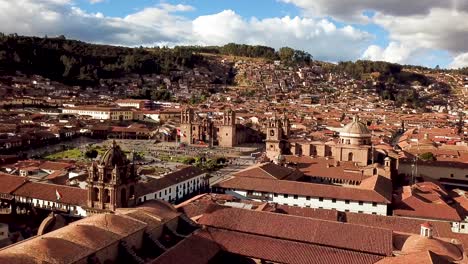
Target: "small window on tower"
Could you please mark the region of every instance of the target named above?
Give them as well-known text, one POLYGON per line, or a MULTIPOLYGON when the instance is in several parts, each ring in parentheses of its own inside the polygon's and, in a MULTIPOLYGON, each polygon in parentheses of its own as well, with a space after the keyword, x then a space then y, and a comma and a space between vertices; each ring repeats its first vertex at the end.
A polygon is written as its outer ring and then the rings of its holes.
POLYGON ((274 136, 275 135, 275 131, 274 130, 270 130, 270 136, 274 136))

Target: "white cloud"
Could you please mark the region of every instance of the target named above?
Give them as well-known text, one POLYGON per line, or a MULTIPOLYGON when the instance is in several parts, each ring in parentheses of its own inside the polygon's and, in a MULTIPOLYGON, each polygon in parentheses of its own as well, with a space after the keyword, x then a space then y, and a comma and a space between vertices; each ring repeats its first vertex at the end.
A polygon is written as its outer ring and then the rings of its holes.
POLYGON ((284 2, 293 4, 301 8, 305 15, 329 17, 341 21, 366 24, 373 23, 380 26, 389 33, 390 44, 386 47, 370 46, 362 56, 366 58, 387 60, 398 62, 413 62, 417 63, 424 60, 414 57, 422 55, 429 50, 439 50, 446 51, 453 56, 468 52, 468 28, 468 0, 448 0, 444 1, 436 0, 413 1, 403 0, 349 0, 345 1, 339 0, 280 0, 284 2))
POLYGON ((100 13, 88 13, 73 5, 70 0, 0 0, 0 9, 9 15, 0 17, 0 32, 42 36, 47 35, 51 36, 64 35, 68 37, 91 42, 124 45, 131 46, 180 43, 186 40, 187 28, 190 35, 191 22, 181 17, 171 14, 176 11, 189 10, 188 6, 179 5, 172 7, 165 5, 159 7, 147 8, 123 18, 115 17, 107 17, 100 13))
POLYGON ((374 45, 369 46, 362 56, 363 59, 378 61, 384 61, 396 63, 407 63, 410 58, 410 56, 414 50, 411 48, 404 45, 400 43, 395 42, 391 42, 385 49, 381 47, 374 45))
POLYGON ((194 40, 203 45, 219 45, 231 42, 267 45, 276 48, 287 46, 305 50, 311 53, 314 57, 331 61, 355 59, 358 58, 372 38, 372 35, 349 26, 340 28, 328 20, 324 19, 316 19, 295 17, 269 18, 259 20, 255 18, 248 20, 244 19, 232 10, 226 10, 220 13, 196 18, 193 23, 194 40))
POLYGON ((165 3, 158 4, 160 5, 158 6, 165 10, 169 12, 181 12, 194 11, 195 9, 193 6, 180 4, 174 5, 169 4, 165 3))
POLYGON ((280 0, 284 2, 293 4, 303 9, 304 13, 313 16, 330 16, 336 19, 344 21, 349 21, 365 23, 370 22, 370 18, 364 14, 367 11, 371 11, 383 13, 387 15, 398 16, 427 15, 433 8, 440 8, 459 11, 468 11, 468 1, 462 0, 427 0, 419 1, 397 0, 317 0, 280 0))
POLYGON ((92 4, 100 3, 105 1, 107 0, 90 0, 88 1, 92 4))
POLYGON ((449 68, 453 68, 454 69, 459 68, 468 67, 468 53, 462 53, 455 57, 449 66, 449 68))
POLYGON ((468 46, 464 43, 468 43, 468 16, 468 12, 457 12, 447 9, 433 8, 427 15, 418 15, 405 17, 388 15, 380 13, 375 16, 373 20, 378 24, 388 30, 392 40, 401 42, 413 46, 423 48, 447 50, 454 53, 467 52, 468 46))
POLYGON ((255 18, 245 19, 231 10, 226 10, 219 13, 200 17, 191 20, 177 14, 181 12, 192 11, 193 7, 185 5, 178 5, 160 4, 154 7, 149 7, 122 18, 105 16, 101 13, 89 13, 75 6, 68 0, 0 0, 0 8, 10 15, 0 17, 0 32, 43 36, 64 35, 68 37, 91 42, 114 44, 131 46, 174 45, 198 44, 203 45, 221 45, 231 42, 272 46, 276 48, 287 46, 308 51, 316 58, 333 61, 346 60, 359 58, 374 37, 368 33, 349 26, 339 27, 327 19, 318 19, 294 17, 268 18, 259 20, 255 18))

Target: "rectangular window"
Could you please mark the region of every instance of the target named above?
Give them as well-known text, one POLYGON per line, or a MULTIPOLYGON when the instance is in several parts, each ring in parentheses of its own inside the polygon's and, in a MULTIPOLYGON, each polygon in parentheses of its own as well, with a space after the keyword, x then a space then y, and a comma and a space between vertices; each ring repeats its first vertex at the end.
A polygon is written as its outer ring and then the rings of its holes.
POLYGON ((298 199, 298 195, 294 195, 294 199, 298 199))
POLYGON ((319 197, 319 201, 322 202, 323 202, 323 197, 319 197))
POLYGON ((279 195, 276 193, 274 193, 274 197, 277 197, 279 195))
POLYGON ((345 204, 349 204, 350 202, 350 200, 345 200, 345 204))
POLYGON ((377 205, 376 201, 375 203, 374 201, 372 204, 373 207, 376 207, 377 205))
POLYGON ((288 194, 284 194, 284 196, 283 194, 284 198, 288 198, 288 194))
POLYGON ((376 212, 372 212, 373 216, 374 215, 378 214, 376 212))
POLYGON ((350 210, 349 209, 345 209, 345 212, 350 212, 350 210))
POLYGON ((363 211, 358 211, 358 213, 363 213, 363 211))
POLYGON ((450 177, 453 178, 454 176, 454 174, 450 174, 450 177))
POLYGON ((363 205, 363 201, 359 201, 359 205, 363 205))
POLYGON ((310 200, 311 199, 309 195, 308 197, 307 195, 306 200, 310 200))
POLYGON ((308 208, 312 207, 310 205, 306 205, 307 209, 308 208))
POLYGON ((332 203, 336 203, 336 199, 332 199, 332 203))

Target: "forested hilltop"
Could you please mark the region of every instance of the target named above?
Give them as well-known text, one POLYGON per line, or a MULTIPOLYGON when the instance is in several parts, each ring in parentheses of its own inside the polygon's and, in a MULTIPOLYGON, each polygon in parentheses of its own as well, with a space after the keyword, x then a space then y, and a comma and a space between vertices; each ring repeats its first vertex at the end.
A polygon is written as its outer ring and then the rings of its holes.
POLYGON ((309 64, 313 58, 309 54, 289 48, 282 48, 277 52, 271 47, 230 44, 220 47, 197 47, 193 46, 169 48, 165 47, 143 48, 133 48, 105 45, 97 45, 74 40, 68 40, 63 36, 55 38, 46 38, 19 36, 15 34, 5 35, 0 33, 0 71, 6 72, 19 71, 29 74, 37 74, 69 84, 90 85, 96 84, 101 78, 116 78, 126 74, 134 73, 139 74, 166 74, 172 70, 182 70, 186 68, 192 68, 197 65, 205 62, 202 53, 206 53, 239 56, 269 59, 274 60, 282 60, 286 63, 296 64, 298 63, 309 64))
POLYGON ((134 73, 138 74, 159 73, 166 73, 174 69, 190 68, 203 61, 203 57, 185 49, 154 48, 150 50, 142 48, 130 48, 114 46, 90 44, 74 40, 68 40, 64 37, 51 38, 26 37, 14 35, 2 35, 0 37, 0 71, 6 72, 19 71, 30 74, 38 74, 54 80, 70 84, 94 85, 102 78, 116 78, 126 74, 134 73))
MULTIPOLYGON (((0 33, 0 72, 11 73, 18 71, 28 74, 36 74, 68 84, 87 85, 96 85, 100 79, 118 78, 128 74, 167 74, 173 70, 192 69, 197 66, 206 65, 214 62, 206 60, 206 55, 211 55, 258 58, 268 61, 280 60, 284 66, 310 66, 314 62, 312 56, 306 52, 286 47, 276 50, 270 47, 229 43, 223 46, 177 46, 173 48, 162 47, 146 48, 133 48, 105 45, 91 44, 75 40, 68 40, 63 36, 55 38, 45 38, 20 36, 15 34, 5 35, 0 33)), ((468 68, 453 71, 426 68, 415 66, 405 66, 384 62, 358 61, 354 62, 341 62, 336 65, 330 64, 325 68, 327 72, 341 73, 355 79, 366 79, 370 73, 379 73, 379 80, 387 83, 408 84, 416 81, 426 86, 430 81, 424 74, 412 73, 402 69, 422 69, 428 71, 441 71, 468 74, 468 68)))

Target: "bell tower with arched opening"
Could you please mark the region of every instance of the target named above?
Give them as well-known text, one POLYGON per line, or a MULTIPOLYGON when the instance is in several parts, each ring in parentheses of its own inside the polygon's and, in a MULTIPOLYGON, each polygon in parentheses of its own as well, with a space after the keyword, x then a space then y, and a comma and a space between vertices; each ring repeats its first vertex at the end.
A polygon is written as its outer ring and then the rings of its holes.
POLYGON ((87 184, 88 192, 88 207, 90 211, 97 210, 102 210, 113 211, 117 208, 126 207, 132 207, 135 203, 135 186, 137 182, 137 178, 134 163, 129 161, 125 154, 114 141, 111 146, 102 156, 98 162, 94 162, 89 169, 87 184))
POLYGON ((279 119, 276 115, 269 119, 267 123, 266 134, 266 156, 271 160, 275 160, 282 154, 286 154, 287 143, 286 138, 287 140, 287 133, 289 133, 289 127, 284 127, 283 125, 289 126, 289 121, 285 116, 283 119, 279 119))

